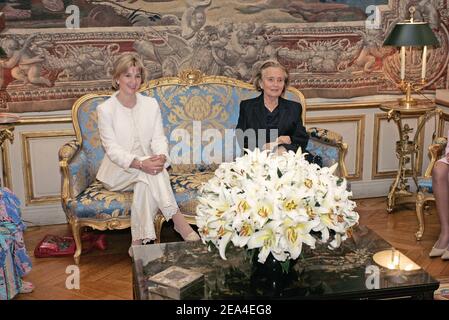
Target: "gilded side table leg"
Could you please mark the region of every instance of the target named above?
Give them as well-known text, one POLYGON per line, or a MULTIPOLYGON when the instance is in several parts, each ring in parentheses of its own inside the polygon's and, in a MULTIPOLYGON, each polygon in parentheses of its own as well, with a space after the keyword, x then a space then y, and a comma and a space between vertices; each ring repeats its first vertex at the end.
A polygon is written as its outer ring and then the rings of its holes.
POLYGON ((390 188, 390 191, 388 195, 387 202, 387 212, 390 213, 392 212, 395 205, 395 197, 396 189, 399 178, 400 177, 397 177, 394 183, 390 188))
POLYGON ((397 171, 396 177, 393 183, 390 187, 390 189, 387 200, 387 213, 391 213, 395 205, 395 201, 396 195, 398 188, 399 183, 402 182, 402 174, 403 170, 402 170, 404 162, 404 155, 402 151, 403 140, 402 127, 402 123, 401 118, 399 113, 393 110, 390 110, 387 117, 388 121, 393 120, 397 127, 399 132, 399 140, 396 144, 396 155, 399 161, 399 167, 397 171))
POLYGON ((418 230, 415 234, 416 240, 420 241, 423 235, 424 231, 424 223, 423 210, 423 206, 425 201, 423 193, 421 191, 417 193, 416 200, 416 211, 418 222, 418 230))
POLYGON ((397 153, 397 155, 399 159, 399 167, 397 171, 396 177, 393 183, 390 187, 390 190, 388 195, 387 208, 387 213, 391 213, 395 205, 396 195, 398 188, 399 183, 402 182, 402 175, 404 164, 404 157, 402 153, 397 153))

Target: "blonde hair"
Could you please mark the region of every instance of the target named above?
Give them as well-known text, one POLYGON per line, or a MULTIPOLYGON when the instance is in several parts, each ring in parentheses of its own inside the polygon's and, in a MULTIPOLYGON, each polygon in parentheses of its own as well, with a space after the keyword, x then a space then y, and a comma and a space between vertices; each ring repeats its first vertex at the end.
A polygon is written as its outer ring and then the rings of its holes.
POLYGON ((262 63, 252 81, 252 82, 255 87, 257 91, 263 91, 262 86, 261 88, 260 84, 262 80, 262 74, 264 70, 271 67, 278 68, 284 71, 285 76, 284 83, 284 87, 282 93, 283 94, 284 94, 286 89, 289 85, 290 79, 289 73, 286 67, 282 65, 282 64, 275 60, 268 60, 262 63))
POLYGON ((133 66, 139 68, 141 76, 142 82, 144 82, 146 78, 146 70, 144 66, 142 61, 136 53, 130 52, 126 52, 119 57, 113 64, 113 70, 112 87, 116 90, 118 90, 118 86, 117 81, 121 74, 125 73, 128 69, 128 68, 133 66))

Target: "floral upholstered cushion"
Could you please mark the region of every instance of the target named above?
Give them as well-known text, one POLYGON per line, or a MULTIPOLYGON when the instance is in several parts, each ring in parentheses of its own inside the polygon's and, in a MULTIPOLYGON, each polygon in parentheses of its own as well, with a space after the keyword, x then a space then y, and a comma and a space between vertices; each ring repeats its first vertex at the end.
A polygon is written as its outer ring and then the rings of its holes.
MULTIPOLYGON (((235 138, 235 129, 239 115, 239 106, 241 101, 259 96, 261 94, 252 87, 244 88, 228 84, 208 83, 193 86, 177 85, 156 86, 147 90, 148 94, 156 99, 160 106, 166 135, 168 139, 174 172, 178 171, 177 168, 188 165, 202 166, 225 161, 233 161, 241 152, 235 138)), ((300 101, 298 97, 287 90, 285 98, 296 101, 300 101)))
MULTIPOLYGON (((102 183, 96 180, 82 192, 73 200, 69 201, 68 205, 78 218, 82 218, 107 219, 113 217, 125 217, 130 215, 133 192, 119 192, 109 191, 103 187, 102 183)), ((214 171, 206 171, 202 172, 198 171, 193 173, 188 173, 184 172, 178 173, 170 173, 170 179, 175 195, 176 200, 182 212, 189 215, 195 215, 196 201, 197 193, 202 184, 208 181, 214 175, 214 171)))
POLYGON ((433 193, 432 184, 432 179, 430 178, 420 178, 422 179, 418 179, 418 189, 421 191, 429 193, 433 193))
POLYGON ((307 149, 312 154, 320 156, 324 167, 329 167, 338 162, 339 156, 339 150, 337 146, 337 143, 342 141, 342 137, 336 134, 325 129, 323 129, 312 127, 307 130, 310 138, 308 142, 307 149))
POLYGON ((74 125, 79 127, 82 140, 82 144, 79 152, 74 156, 69 165, 69 172, 71 187, 71 197, 76 197, 90 185, 95 181, 96 174, 104 156, 104 150, 101 144, 98 128, 97 107, 102 103, 109 98, 109 95, 102 95, 83 102, 81 104, 77 111, 74 125))
POLYGON ((129 217, 130 213, 132 198, 132 192, 117 192, 109 191, 103 187, 102 183, 96 180, 72 200, 68 201, 68 207, 75 216, 79 218, 102 219, 106 219, 114 217, 129 217))

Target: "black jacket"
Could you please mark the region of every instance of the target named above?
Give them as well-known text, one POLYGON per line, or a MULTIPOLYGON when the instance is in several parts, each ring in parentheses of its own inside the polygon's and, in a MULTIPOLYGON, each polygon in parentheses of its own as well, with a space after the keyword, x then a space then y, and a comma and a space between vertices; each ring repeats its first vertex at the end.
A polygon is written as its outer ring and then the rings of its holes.
MULTIPOLYGON (((237 130, 236 133, 238 142, 241 148, 248 148, 253 149, 258 146, 261 150, 264 143, 274 141, 277 137, 270 139, 269 133, 267 128, 265 115, 263 93, 255 98, 241 101, 240 106, 240 110, 238 122, 236 129, 240 129, 244 132, 248 129, 254 129, 256 133, 255 135, 256 141, 250 140, 248 136, 244 136, 241 131, 237 130), (257 133, 260 129, 265 130, 266 137, 266 141, 260 141, 257 133)), ((296 152, 299 147, 301 147, 302 152, 307 152, 306 148, 308 143, 308 135, 302 121, 302 107, 300 103, 284 99, 280 96, 278 105, 279 111, 279 115, 278 136, 290 136, 292 143, 280 145, 287 149, 296 152)))

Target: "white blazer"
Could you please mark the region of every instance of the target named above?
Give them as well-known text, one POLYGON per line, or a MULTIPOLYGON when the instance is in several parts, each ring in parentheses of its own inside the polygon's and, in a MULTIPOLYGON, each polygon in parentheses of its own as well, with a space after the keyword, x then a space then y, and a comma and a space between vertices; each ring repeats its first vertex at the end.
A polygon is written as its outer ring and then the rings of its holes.
POLYGON ((137 92, 137 104, 131 109, 124 107, 116 97, 117 93, 97 107, 98 121, 98 125, 101 141, 105 150, 105 154, 96 177, 100 181, 110 184, 115 181, 115 177, 124 171, 135 170, 129 167, 135 158, 139 159, 145 158, 131 153, 133 145, 133 112, 136 120, 136 127, 143 151, 146 157, 159 154, 163 154, 168 158, 165 167, 169 166, 170 161, 168 149, 168 141, 164 133, 160 108, 156 99, 142 95, 137 92))

